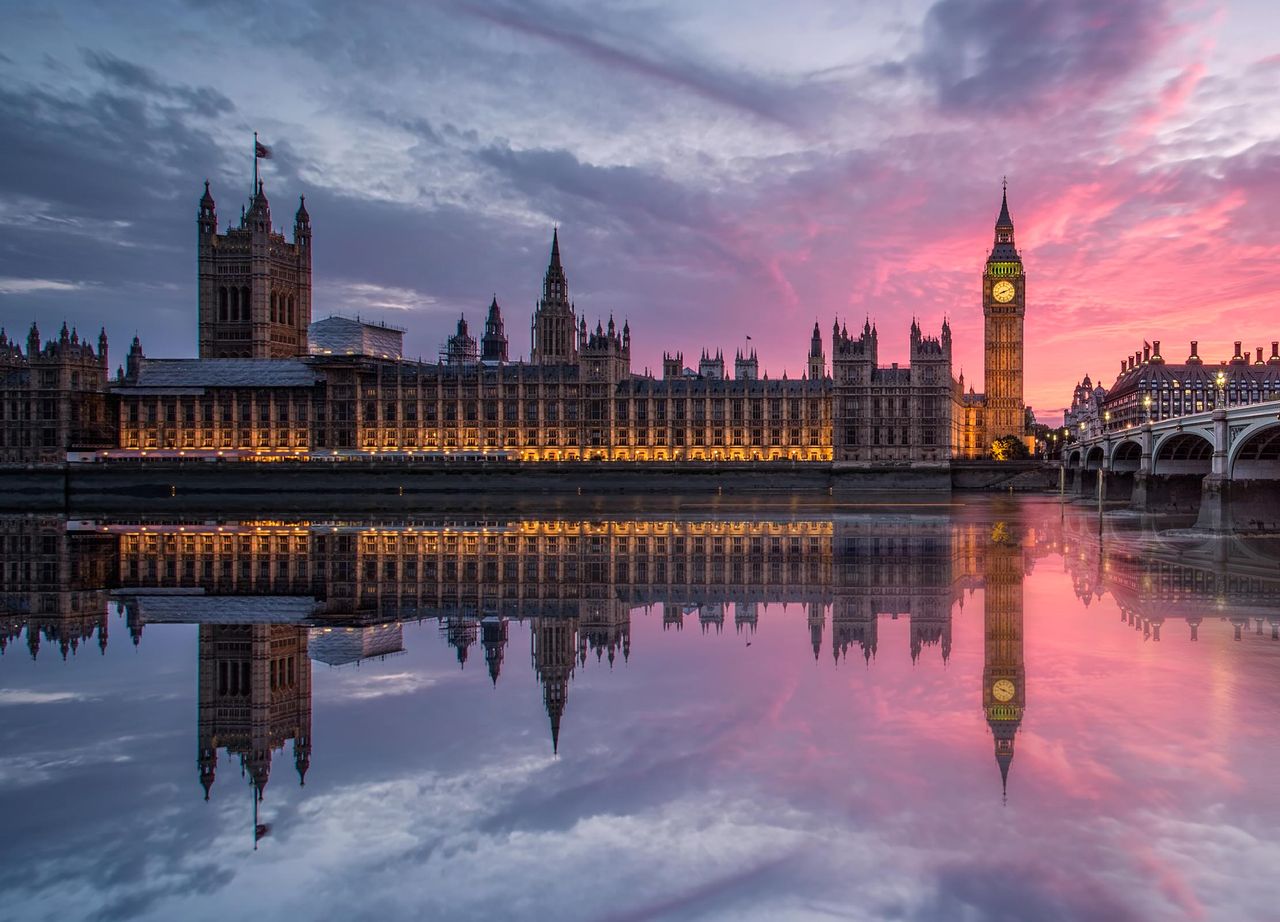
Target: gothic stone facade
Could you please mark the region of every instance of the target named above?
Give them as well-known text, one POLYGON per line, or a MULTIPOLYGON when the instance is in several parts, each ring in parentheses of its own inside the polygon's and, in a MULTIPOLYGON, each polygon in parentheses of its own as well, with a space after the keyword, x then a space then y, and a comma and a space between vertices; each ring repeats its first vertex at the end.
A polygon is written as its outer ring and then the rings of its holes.
POLYGON ((259 181, 247 212, 242 211, 240 224, 219 234, 216 207, 207 183, 198 208, 198 317, 200 358, 289 358, 308 354, 307 332, 311 321, 311 231, 309 215, 302 200, 296 213, 292 244, 272 227, 269 202, 259 181))
MULTIPOLYGON (((697 373, 683 367, 682 353, 665 356, 661 378, 631 371, 631 326, 599 323, 591 331, 571 300, 557 233, 531 323, 532 361, 510 362, 500 306, 492 300, 479 345, 462 321, 437 363, 411 362, 389 352, 307 349, 311 307, 311 230, 305 205, 296 214, 293 244, 272 230, 267 199, 260 183, 238 227, 219 235, 213 199, 206 186, 198 211, 200 359, 148 360, 135 339, 124 374, 109 388, 108 450, 96 457, 170 454, 252 459, 347 455, 484 452, 527 461, 768 461, 943 464, 954 458, 981 457, 995 436, 1022 433, 1022 318, 1026 282, 1004 198, 982 286, 987 326, 987 394, 974 394, 953 377, 950 324, 935 338, 911 323, 909 364, 880 367, 877 330, 868 322, 856 339, 840 326, 832 330, 830 375, 820 330, 815 323, 803 378, 762 379, 754 352, 739 352, 730 378, 722 354, 705 352, 697 373)), ((99 437, 63 434, 48 447, 62 452, 99 446, 99 437)), ((8 460, 30 460, 34 449, 19 445, 8 460)), ((71 419, 75 409, 64 407, 60 419, 71 419)))
POLYGON ((108 346, 105 331, 99 334, 97 350, 64 323, 58 337, 43 343, 38 327, 33 324, 28 335, 26 353, 0 329, 0 463, 46 463, 65 462, 69 451, 85 448, 105 448, 117 445, 114 407, 108 401, 108 346))

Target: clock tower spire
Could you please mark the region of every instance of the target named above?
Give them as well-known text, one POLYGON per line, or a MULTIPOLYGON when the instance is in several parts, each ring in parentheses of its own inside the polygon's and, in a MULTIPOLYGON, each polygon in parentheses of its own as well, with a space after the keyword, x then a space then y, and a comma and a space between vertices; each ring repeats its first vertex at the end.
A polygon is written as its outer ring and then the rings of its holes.
POLYGON ((994 242, 983 273, 985 404, 985 443, 988 449, 994 440, 1009 435, 1021 438, 1025 432, 1025 408, 1023 394, 1023 374, 1025 294, 1025 275, 1021 257, 1015 245, 1014 225, 1009 212, 1006 179, 1002 184, 1002 202, 994 230, 994 242))
POLYGON ((1001 774, 1002 794, 1007 794, 1008 774, 1014 754, 1014 741, 1025 709, 1025 668, 1023 652, 1023 562, 1020 535, 1005 520, 994 524, 983 560, 984 594, 984 638, 983 709, 994 740, 995 757, 1001 774))

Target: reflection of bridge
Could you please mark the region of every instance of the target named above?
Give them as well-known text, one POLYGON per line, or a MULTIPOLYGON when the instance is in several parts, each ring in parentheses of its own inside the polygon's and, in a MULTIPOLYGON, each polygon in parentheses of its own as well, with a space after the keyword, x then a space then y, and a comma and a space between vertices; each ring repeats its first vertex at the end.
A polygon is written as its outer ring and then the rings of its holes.
POLYGON ((1101 499, 1129 499, 1134 508, 1144 511, 1161 508, 1199 509, 1198 526, 1216 531, 1280 529, 1280 401, 1273 400, 1160 420, 1133 427, 1106 430, 1087 436, 1068 451, 1064 461, 1075 492, 1095 495, 1101 499))
POLYGON ((1153 641, 1161 640, 1162 630, 1168 621, 1185 621, 1190 640, 1198 640, 1200 626, 1206 622, 1229 623, 1238 642, 1253 623, 1252 632, 1280 641, 1280 542, 1265 536, 1201 536, 1187 531, 1159 533, 1142 527, 1132 518, 1106 516, 1095 529, 1087 517, 1065 516, 1060 537, 1064 569, 1071 575, 1074 593, 1087 605, 1109 593, 1119 609, 1121 620, 1153 641))

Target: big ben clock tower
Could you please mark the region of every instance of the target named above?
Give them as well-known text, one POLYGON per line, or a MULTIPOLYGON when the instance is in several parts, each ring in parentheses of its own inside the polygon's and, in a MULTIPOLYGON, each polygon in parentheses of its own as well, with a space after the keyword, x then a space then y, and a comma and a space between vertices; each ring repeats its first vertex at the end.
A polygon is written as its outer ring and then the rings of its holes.
POLYGON ((994 525, 984 557, 984 641, 983 706, 985 715, 993 736, 996 760, 1001 773, 1002 791, 1007 791, 1008 774, 1014 753, 1014 740, 1025 709, 1025 668, 1023 652, 1023 564, 1020 537, 1002 520, 994 525))
POLYGON ((1025 410, 1023 394, 1023 325, 1025 309, 1025 277, 1022 261, 1014 242, 1014 227, 1008 210, 1006 181, 999 215, 996 223, 994 244, 983 273, 983 305, 985 325, 985 443, 988 448, 995 439, 1009 434, 1020 438, 1025 434, 1025 410))

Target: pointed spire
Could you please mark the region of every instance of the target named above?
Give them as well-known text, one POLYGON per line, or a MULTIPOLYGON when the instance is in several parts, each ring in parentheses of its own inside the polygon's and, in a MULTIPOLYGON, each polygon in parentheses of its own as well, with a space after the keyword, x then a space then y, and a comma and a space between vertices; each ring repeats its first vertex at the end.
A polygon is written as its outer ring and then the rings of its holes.
POLYGON ((1001 772, 1002 784, 1002 802, 1007 802, 1007 786, 1009 770, 1013 755, 1012 751, 1006 752, 997 752, 996 757, 1001 772))
POLYGON ((1002 181, 1002 201, 1001 210, 995 225, 997 229, 1004 228, 1013 229, 1013 224, 1009 212, 1007 200, 1007 176, 1002 181))
POLYGON ((550 261, 550 267, 556 269, 561 269, 561 260, 558 239, 558 225, 553 228, 553 240, 550 261))

